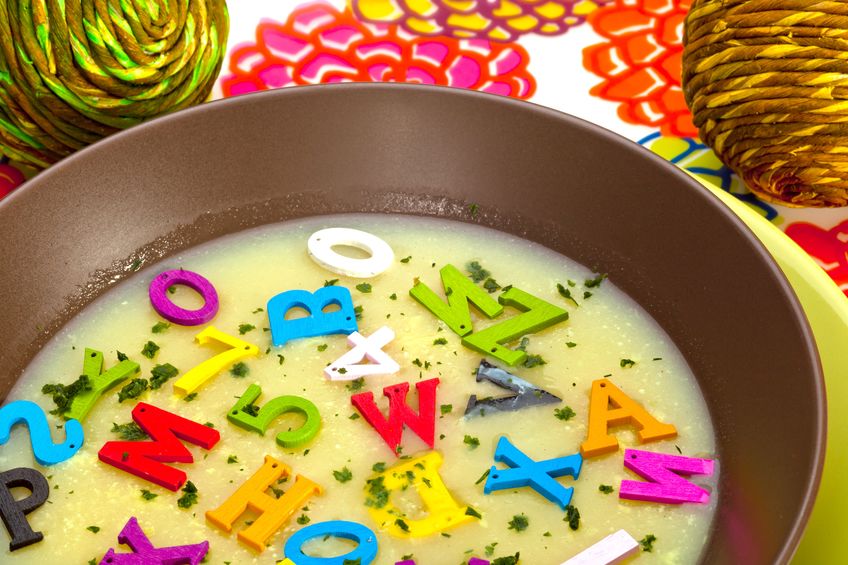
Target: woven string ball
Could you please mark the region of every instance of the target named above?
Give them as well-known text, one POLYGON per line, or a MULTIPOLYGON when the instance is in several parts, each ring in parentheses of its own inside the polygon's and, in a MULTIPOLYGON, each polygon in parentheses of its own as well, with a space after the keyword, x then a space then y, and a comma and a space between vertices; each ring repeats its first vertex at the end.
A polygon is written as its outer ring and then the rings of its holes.
POLYGON ((226 0, 0 0, 0 152, 17 161, 43 168, 103 137, 164 113, 181 109, 207 99, 221 66, 229 27, 226 0))
POLYGON ((685 23, 683 65, 683 90, 701 137, 729 167, 736 171, 752 191, 765 200, 791 206, 830 207, 848 205, 848 1, 784 0, 694 0, 685 23))

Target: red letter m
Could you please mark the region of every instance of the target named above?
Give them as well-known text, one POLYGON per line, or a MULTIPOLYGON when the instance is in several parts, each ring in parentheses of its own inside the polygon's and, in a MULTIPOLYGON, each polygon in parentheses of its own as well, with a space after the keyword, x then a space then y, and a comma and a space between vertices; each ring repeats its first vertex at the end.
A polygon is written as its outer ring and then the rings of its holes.
POLYGON ((221 439, 218 431, 146 403, 140 402, 134 408, 132 414, 133 419, 154 441, 109 441, 99 450, 99 459, 104 462, 127 472, 174 491, 178 490, 186 480, 186 472, 163 464, 172 462, 189 463, 193 462, 193 456, 180 440, 186 441, 200 446, 205 449, 210 449, 221 439))

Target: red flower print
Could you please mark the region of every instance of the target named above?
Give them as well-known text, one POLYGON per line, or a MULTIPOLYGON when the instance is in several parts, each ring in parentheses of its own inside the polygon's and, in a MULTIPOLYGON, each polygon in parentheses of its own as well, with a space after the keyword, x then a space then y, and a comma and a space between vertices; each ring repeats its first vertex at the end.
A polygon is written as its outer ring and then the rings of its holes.
POLYGON ((527 69, 528 56, 525 50, 517 44, 491 42, 484 39, 462 40, 444 37, 415 37, 396 25, 362 23, 348 10, 341 12, 331 6, 318 3, 296 9, 284 23, 263 20, 256 29, 256 43, 238 46, 230 53, 229 74, 221 78, 223 94, 229 96, 283 86, 343 82, 401 82, 452 86, 526 99, 535 92, 535 81, 527 69))
POLYGON ((0 200, 1 200, 24 182, 25 178, 22 172, 8 163, 0 163, 0 200))
POLYGON ((793 223, 786 227, 785 232, 790 237, 804 249, 829 275, 848 297, 848 219, 829 230, 825 230, 812 224, 804 222, 793 223))
POLYGON ((662 134, 683 137, 697 137, 698 131, 694 125, 681 88, 681 69, 683 25, 691 0, 616 0, 589 15, 589 23, 606 41, 586 48, 583 53, 583 66, 602 78, 602 82, 591 89, 591 94, 607 100, 619 103, 618 114, 625 122, 659 128, 662 134))

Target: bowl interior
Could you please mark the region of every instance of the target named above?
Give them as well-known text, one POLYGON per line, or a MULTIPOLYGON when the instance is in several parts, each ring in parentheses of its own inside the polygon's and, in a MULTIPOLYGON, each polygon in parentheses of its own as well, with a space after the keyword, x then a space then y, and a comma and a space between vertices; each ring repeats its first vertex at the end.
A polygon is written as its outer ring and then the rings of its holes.
POLYGON ((548 109, 493 96, 440 88, 391 85, 327 85, 268 92, 216 102, 145 124, 96 144, 45 172, 0 204, 0 294, 5 298, 0 323, 11 330, 0 342, 0 395, 4 396, 33 355, 61 325, 118 279, 167 255, 224 234, 265 223, 318 214, 354 211, 432 215, 482 224, 533 240, 607 274, 661 324, 684 354, 699 381, 716 428, 721 470, 718 511, 702 560, 711 563, 787 562, 798 543, 815 495, 824 451, 824 393, 817 355, 805 319, 785 279, 760 244, 726 208, 678 170, 640 147, 597 127, 548 109))

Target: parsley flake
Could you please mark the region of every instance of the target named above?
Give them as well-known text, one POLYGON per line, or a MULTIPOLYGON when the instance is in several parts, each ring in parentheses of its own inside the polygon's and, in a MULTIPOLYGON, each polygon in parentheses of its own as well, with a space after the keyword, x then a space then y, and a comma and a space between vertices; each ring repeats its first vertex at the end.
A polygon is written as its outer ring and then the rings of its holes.
POLYGON ((510 530, 514 530, 517 532, 521 532, 527 529, 529 525, 529 520, 526 515, 522 513, 518 515, 514 515, 512 519, 508 522, 510 530))
POLYGON ((359 283, 361 284, 357 284, 355 288, 360 292, 365 293, 371 293, 372 291, 372 285, 368 283, 359 283))
POLYGON ((243 362, 238 362, 230 369, 230 373, 233 377, 238 378, 242 378, 247 376, 250 371, 248 366, 243 362))
POLYGON ((563 408, 558 408, 554 410, 554 414, 556 418, 560 420, 567 421, 574 417, 576 414, 571 407, 567 406, 563 408))
POLYGON ((332 473, 334 477, 337 481, 341 483, 345 483, 351 480, 353 476, 351 471, 345 466, 340 471, 335 469, 332 473))
POLYGON ((160 348, 155 342, 151 341, 147 341, 147 343, 142 347, 141 354, 149 359, 153 359, 156 354, 160 348))

